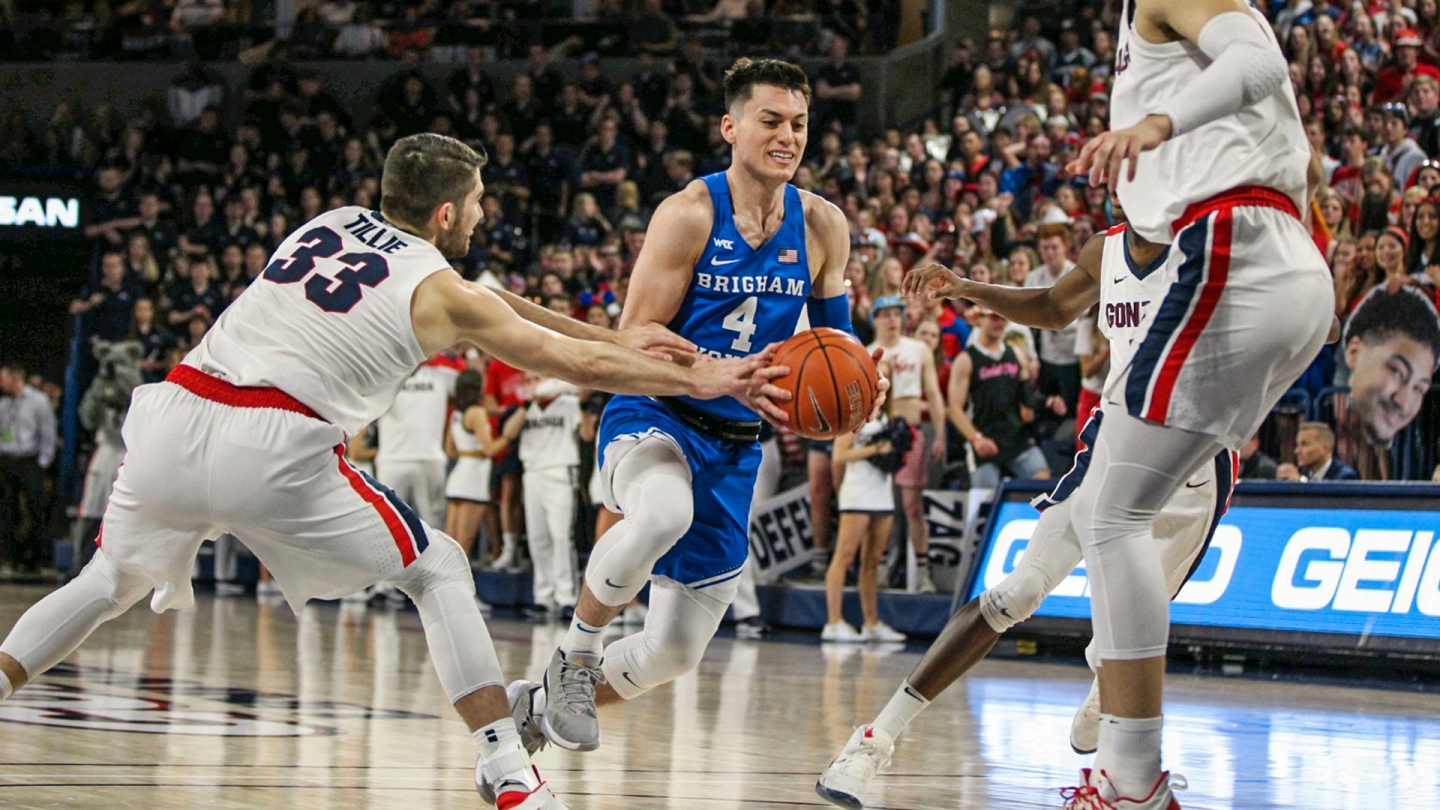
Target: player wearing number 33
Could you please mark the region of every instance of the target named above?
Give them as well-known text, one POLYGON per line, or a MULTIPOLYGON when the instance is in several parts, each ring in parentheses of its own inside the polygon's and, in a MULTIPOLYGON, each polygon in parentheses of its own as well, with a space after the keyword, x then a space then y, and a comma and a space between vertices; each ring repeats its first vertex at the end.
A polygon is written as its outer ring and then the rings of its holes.
MULTIPOLYGON (((513 686, 517 720, 538 746, 537 728, 551 741, 570 750, 593 750, 600 742, 596 705, 635 697, 695 669, 735 594, 748 546, 748 512, 762 450, 757 442, 763 416, 783 420, 772 399, 789 395, 768 382, 745 395, 702 402, 690 397, 615 397, 603 413, 598 439, 605 504, 624 518, 601 537, 589 563, 572 625, 553 658, 542 687, 513 686), (643 630, 602 649, 601 632, 649 581, 649 613, 643 630)), ((802 69, 783 61, 740 59, 726 73, 722 134, 733 150, 727 171, 698 179, 657 208, 633 272, 621 326, 660 324, 698 344, 702 363, 770 353, 771 345, 794 334, 803 309, 811 325, 851 330, 843 273, 849 254, 848 223, 839 208, 790 184, 806 146, 810 87, 802 69)))
POLYGON ((689 368, 635 350, 687 350, 691 344, 657 328, 611 333, 464 281, 451 270, 446 257, 464 256, 480 219, 484 157, 454 139, 425 133, 399 140, 385 159, 380 212, 350 207, 321 214, 282 242, 262 276, 226 312, 166 381, 137 389, 124 431, 128 453, 104 515, 99 551, 81 575, 28 610, 0 647, 0 700, 62 660, 99 626, 153 591, 155 612, 192 604, 189 573, 202 539, 228 532, 242 539, 271 571, 295 610, 312 598, 337 598, 383 579, 405 591, 417 604, 441 684, 480 745, 475 780, 483 796, 513 810, 564 810, 532 765, 514 726, 498 660, 478 607, 468 561, 454 540, 420 520, 404 502, 344 459, 345 439, 384 412, 415 368, 441 349, 466 341, 514 366, 608 391, 705 398, 746 393, 764 359, 717 362, 689 368))

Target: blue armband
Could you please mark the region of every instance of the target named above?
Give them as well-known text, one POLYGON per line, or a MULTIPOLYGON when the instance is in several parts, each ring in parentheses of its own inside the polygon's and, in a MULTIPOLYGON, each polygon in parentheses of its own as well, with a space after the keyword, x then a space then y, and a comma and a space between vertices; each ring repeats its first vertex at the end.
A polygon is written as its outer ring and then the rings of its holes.
POLYGON ((824 299, 812 297, 807 299, 807 312, 811 328, 830 327, 854 335, 848 293, 843 293, 840 295, 824 299))

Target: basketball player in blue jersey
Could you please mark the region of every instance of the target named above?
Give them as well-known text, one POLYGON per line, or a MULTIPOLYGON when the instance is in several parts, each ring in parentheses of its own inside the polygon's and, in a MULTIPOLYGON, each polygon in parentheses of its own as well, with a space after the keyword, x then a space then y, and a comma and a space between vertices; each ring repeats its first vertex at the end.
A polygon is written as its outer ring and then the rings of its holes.
MULTIPOLYGON (((615 397, 602 416, 599 439, 606 506, 625 517, 601 538, 589 562, 574 619, 540 685, 512 684, 511 696, 522 734, 533 747, 544 743, 538 732, 566 750, 593 750, 600 742, 596 705, 634 698, 695 668, 733 598, 747 550, 747 517, 761 452, 757 441, 762 419, 785 420, 773 400, 789 396, 770 382, 782 369, 769 369, 744 397, 705 402, 685 397, 615 397), (644 630, 602 649, 602 631, 649 581, 650 607, 644 630)), ((843 273, 849 254, 848 222, 839 207, 789 184, 806 147, 810 86, 800 67, 778 60, 741 58, 725 74, 726 108, 720 131, 732 147, 732 163, 727 171, 698 179, 658 206, 633 273, 621 327, 658 323, 694 343, 701 354, 715 358, 748 357, 793 334, 803 309, 812 325, 852 331, 843 273)))

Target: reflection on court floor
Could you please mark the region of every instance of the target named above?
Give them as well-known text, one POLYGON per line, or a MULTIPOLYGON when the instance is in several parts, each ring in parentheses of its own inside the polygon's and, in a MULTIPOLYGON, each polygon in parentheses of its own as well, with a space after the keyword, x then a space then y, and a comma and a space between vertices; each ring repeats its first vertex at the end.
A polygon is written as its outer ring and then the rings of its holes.
MULTIPOLYGON (((137 608, 106 627, 66 663, 0 707, 0 806, 162 810, 205 808, 481 808, 471 783, 475 746, 445 702, 428 660, 417 615, 313 604, 298 618, 285 606, 201 597, 195 610, 158 616, 137 608)), ((872 718, 918 658, 914 651, 822 647, 800 643, 720 640, 713 643, 700 671, 631 704, 602 712, 603 748, 589 755, 547 750, 536 758, 543 773, 576 810, 828 807, 813 794, 813 781, 857 724, 872 718)), ((1172 675, 1165 738, 1166 764, 1187 776, 1192 788, 1179 796, 1186 810, 1237 808, 1308 810, 1440 807, 1440 710, 1430 696, 1399 691, 1172 675)), ((1013 661, 984 663, 911 726, 871 797, 874 808, 917 810, 1061 807, 1057 788, 1071 784, 1088 758, 1076 757, 1066 744, 1071 714, 1089 684, 1081 667, 1013 661)), ((496 619, 491 625, 507 677, 539 676, 563 628, 496 619)), ((8 586, 0 597, 0 624, 7 628, 44 590, 8 586)))

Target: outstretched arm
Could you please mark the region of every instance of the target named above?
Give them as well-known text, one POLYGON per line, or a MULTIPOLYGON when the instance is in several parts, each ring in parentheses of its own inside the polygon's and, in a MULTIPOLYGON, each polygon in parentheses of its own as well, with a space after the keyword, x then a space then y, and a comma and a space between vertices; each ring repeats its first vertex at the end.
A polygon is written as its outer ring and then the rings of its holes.
POLYGON ((579 339, 614 343, 638 350, 659 358, 668 358, 664 350, 672 350, 689 353, 695 351, 694 344, 661 327, 649 324, 623 331, 601 328, 540 306, 523 297, 504 290, 491 288, 521 318, 563 335, 579 339))
POLYGON ((465 281, 452 272, 437 272, 420 284, 412 302, 412 323, 422 348, 428 354, 461 341, 469 342, 510 365, 565 380, 578 386, 621 393, 659 395, 687 395, 702 399, 723 396, 744 396, 757 372, 771 360, 769 351, 744 359, 707 362, 690 368, 653 358, 616 344, 571 338, 522 319, 490 289, 465 281))
POLYGON ((902 288, 905 294, 927 297, 962 298, 982 304, 1020 325, 1048 329, 1062 329, 1071 323, 1099 300, 1099 267, 1105 236, 1101 234, 1090 239, 1082 249, 1076 269, 1063 277, 1052 287, 1020 288, 975 282, 960 277, 941 265, 930 265, 913 270, 904 279, 902 288))

